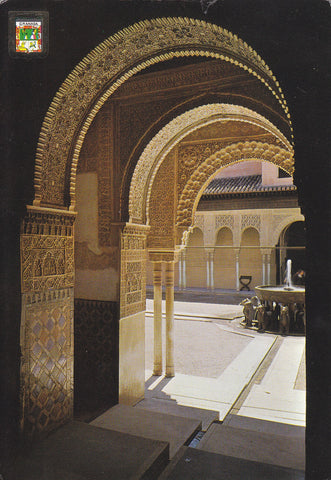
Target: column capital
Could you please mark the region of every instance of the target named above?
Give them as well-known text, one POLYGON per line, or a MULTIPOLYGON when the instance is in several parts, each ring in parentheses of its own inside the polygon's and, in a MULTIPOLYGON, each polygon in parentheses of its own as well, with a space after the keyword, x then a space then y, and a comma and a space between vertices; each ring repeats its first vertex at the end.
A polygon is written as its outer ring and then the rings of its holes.
POLYGON ((150 250, 148 251, 149 259, 150 261, 155 262, 167 262, 165 263, 172 262, 177 262, 178 260, 178 251, 170 250, 150 250))

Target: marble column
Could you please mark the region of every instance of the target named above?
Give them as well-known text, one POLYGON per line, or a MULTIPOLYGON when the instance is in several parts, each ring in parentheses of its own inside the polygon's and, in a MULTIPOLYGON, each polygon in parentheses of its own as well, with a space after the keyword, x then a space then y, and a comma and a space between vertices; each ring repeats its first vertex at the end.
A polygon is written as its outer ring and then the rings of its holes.
POLYGON ((208 290, 210 287, 210 268, 209 257, 209 253, 210 252, 206 251, 206 286, 208 290))
POLYGON ((183 287, 182 282, 182 253, 179 254, 178 267, 178 286, 179 290, 182 290, 183 287))
POLYGON ((239 274, 240 270, 239 265, 239 260, 240 250, 239 248, 235 248, 234 251, 235 251, 236 265, 236 290, 239 291, 240 289, 239 274))
POLYGON ((210 253, 210 266, 211 284, 211 289, 214 290, 214 251, 213 249, 210 253))
POLYGON ((166 377, 172 377, 175 375, 174 366, 174 263, 174 261, 166 262, 165 280, 166 290, 166 372, 166 377))
POLYGON ((183 288, 185 291, 186 287, 186 252, 185 249, 182 253, 182 282, 183 288))
POLYGON ((266 260, 266 256, 263 252, 262 255, 262 285, 265 285, 266 283, 266 263, 265 265, 266 260))
POLYGON ((210 248, 206 249, 207 273, 207 288, 214 290, 214 249, 208 249, 210 248))
POLYGON ((266 253, 267 266, 267 270, 266 281, 269 286, 271 282, 271 251, 268 251, 267 255, 266 253))
POLYGON ((162 262, 153 262, 153 276, 154 298, 154 362, 153 375, 162 375, 162 262))

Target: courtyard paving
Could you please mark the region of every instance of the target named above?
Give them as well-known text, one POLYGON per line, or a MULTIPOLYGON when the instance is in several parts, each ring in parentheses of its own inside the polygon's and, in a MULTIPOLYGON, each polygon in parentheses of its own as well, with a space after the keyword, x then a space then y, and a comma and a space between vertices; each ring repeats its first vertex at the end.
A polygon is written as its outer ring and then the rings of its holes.
MULTIPOLYGON (((240 415, 291 424, 305 426, 305 379, 304 358, 305 338, 297 336, 281 337, 275 334, 265 333, 245 329, 241 324, 242 318, 242 307, 234 304, 227 305, 216 303, 182 301, 175 301, 175 378, 153 377, 153 301, 147 298, 146 307, 146 383, 145 402, 162 401, 165 408, 167 403, 172 402, 182 406, 197 407, 217 413, 218 419, 222 421, 230 411, 240 415), (236 403, 239 398, 243 399, 240 403, 236 403)), ((163 312, 166 304, 163 300, 163 312)), ((162 351, 165 355, 165 344, 162 351)))

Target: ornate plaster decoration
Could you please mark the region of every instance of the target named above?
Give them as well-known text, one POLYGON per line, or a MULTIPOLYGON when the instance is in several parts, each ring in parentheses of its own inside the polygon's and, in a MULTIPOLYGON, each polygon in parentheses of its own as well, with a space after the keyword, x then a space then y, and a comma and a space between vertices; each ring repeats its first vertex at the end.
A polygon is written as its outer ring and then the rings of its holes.
POLYGON ((194 19, 184 18, 159 18, 140 22, 122 30, 109 38, 99 45, 82 60, 69 75, 57 92, 44 119, 37 147, 35 171, 35 206, 45 205, 66 206, 70 196, 70 209, 75 210, 75 184, 77 164, 81 147, 87 131, 94 117, 104 103, 115 90, 129 78, 150 65, 177 57, 201 56, 214 58, 233 63, 258 78, 277 99, 289 119, 289 115, 284 96, 278 82, 270 69, 255 51, 235 35, 218 26, 194 19), (66 175, 66 171, 70 172, 70 179, 66 175))
POLYGON ((145 226, 132 224, 126 224, 123 229, 121 235, 121 267, 120 302, 120 319, 145 310, 146 296, 146 283, 147 235, 149 228, 145 226))
POLYGON ((74 286, 74 257, 73 226, 74 216, 69 214, 65 215, 64 212, 58 214, 54 213, 29 210, 22 224, 21 245, 21 283, 22 293, 46 291, 50 289, 62 289, 74 286))
POLYGON ((180 227, 184 226, 188 227, 192 224, 194 212, 198 203, 200 197, 205 187, 215 173, 221 168, 232 163, 250 159, 256 159, 269 161, 282 168, 289 173, 293 175, 293 158, 291 152, 276 145, 254 141, 248 142, 240 142, 229 145, 207 158, 194 172, 182 192, 178 205, 176 226, 180 227))
POLYGON ((216 215, 215 218, 215 230, 218 230, 222 228, 223 227, 227 227, 231 229, 231 232, 234 228, 234 215, 216 215))
POLYGON ((259 233, 261 229, 261 216, 259 215, 245 214, 241 216, 241 229, 242 231, 247 228, 251 227, 255 228, 259 233))
POLYGON ((143 223, 148 221, 149 200, 154 179, 157 171, 160 165, 172 148, 177 144, 186 136, 196 130, 207 125, 218 121, 237 120, 254 124, 259 126, 279 139, 289 153, 291 174, 293 170, 293 148, 283 134, 268 120, 261 115, 245 107, 228 104, 208 104, 190 110, 175 118, 159 131, 149 143, 144 150, 137 163, 131 182, 129 200, 129 209, 130 221, 140 222, 143 223))

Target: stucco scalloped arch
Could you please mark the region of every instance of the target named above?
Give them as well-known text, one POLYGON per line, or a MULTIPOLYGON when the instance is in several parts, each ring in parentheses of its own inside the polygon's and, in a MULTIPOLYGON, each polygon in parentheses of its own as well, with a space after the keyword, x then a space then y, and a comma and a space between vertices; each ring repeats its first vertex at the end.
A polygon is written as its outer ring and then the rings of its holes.
POLYGON ((133 75, 153 64, 177 57, 202 56, 220 59, 234 64, 246 70, 261 81, 277 99, 290 123, 290 117, 284 96, 277 80, 262 58, 249 46, 235 35, 219 26, 191 18, 159 18, 140 22, 122 30, 109 38, 99 45, 82 60, 69 75, 57 92, 45 116, 38 141, 35 164, 35 174, 34 181, 35 193, 34 206, 44 205, 65 206, 70 196, 70 210, 75 208, 75 189, 77 165, 81 147, 88 129, 95 116, 105 102, 118 87, 133 75))
POLYGON ((294 168, 293 163, 293 156, 291 152, 283 148, 266 142, 250 141, 239 142, 229 145, 207 158, 192 175, 183 190, 178 204, 176 224, 177 227, 188 227, 192 223, 194 213, 201 195, 208 183, 220 168, 224 167, 230 164, 246 160, 262 160, 271 162, 282 168, 290 174, 293 175, 294 168))
POLYGON ((304 216, 300 213, 295 214, 297 215, 292 215, 287 217, 280 222, 280 223, 275 226, 271 240, 271 245, 277 245, 280 236, 284 229, 289 226, 293 223, 299 221, 303 221, 304 223, 305 219, 304 216))
POLYGON ((149 212, 149 201, 153 183, 156 174, 159 167, 166 156, 171 150, 177 144, 187 135, 200 128, 221 120, 234 120, 251 123, 259 126, 275 136, 284 146, 284 150, 287 149, 292 163, 284 170, 293 171, 293 149, 290 143, 282 133, 271 122, 261 115, 250 109, 241 106, 229 104, 207 104, 187 111, 172 120, 159 131, 148 144, 145 148, 138 161, 133 174, 130 187, 129 202, 129 213, 130 221, 142 223, 148 222, 149 212))
POLYGON ((219 232, 223 229, 226 229, 230 231, 232 236, 232 247, 234 244, 234 231, 235 231, 234 227, 230 227, 229 225, 221 225, 215 230, 214 237, 214 246, 223 246, 221 245, 217 245, 217 240, 219 232))
POLYGON ((240 229, 239 233, 240 237, 240 246, 244 234, 246 230, 251 229, 255 230, 257 232, 259 239, 260 242, 261 238, 261 229, 253 225, 248 225, 240 229))

